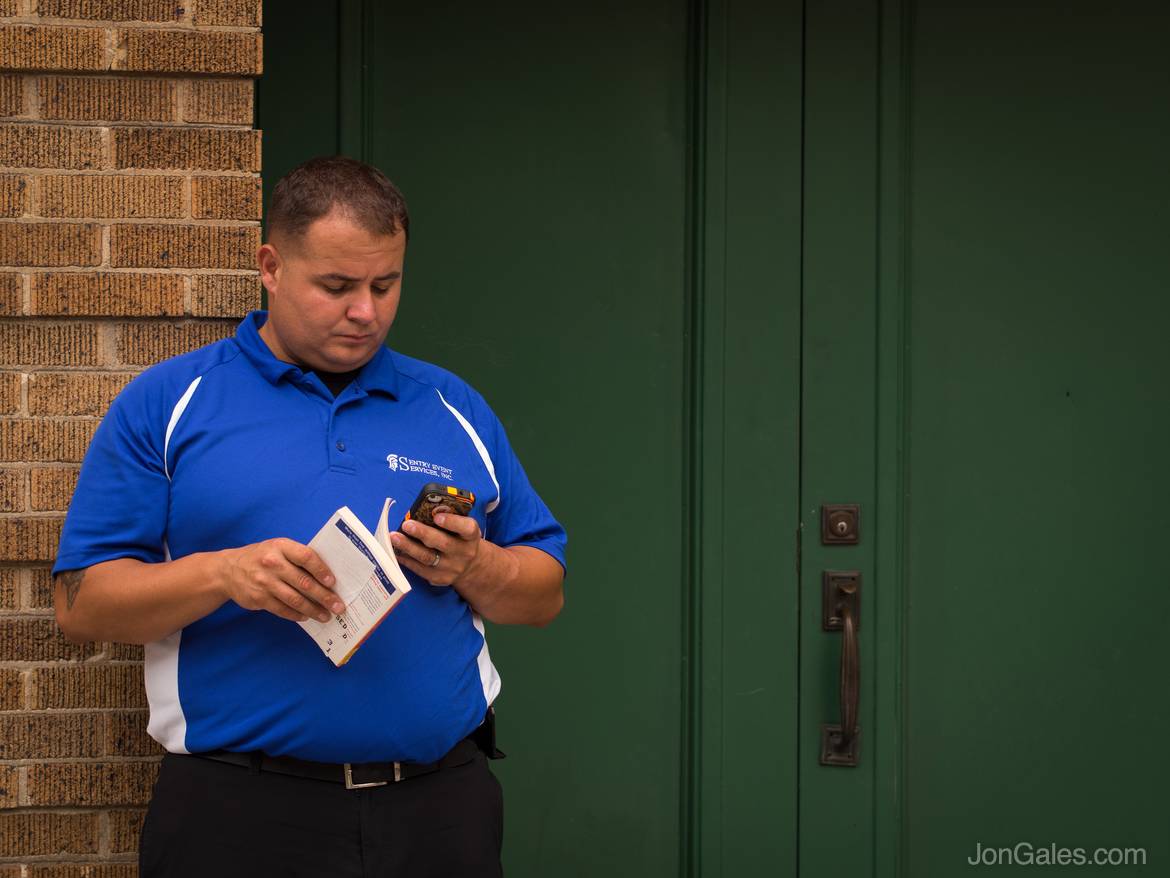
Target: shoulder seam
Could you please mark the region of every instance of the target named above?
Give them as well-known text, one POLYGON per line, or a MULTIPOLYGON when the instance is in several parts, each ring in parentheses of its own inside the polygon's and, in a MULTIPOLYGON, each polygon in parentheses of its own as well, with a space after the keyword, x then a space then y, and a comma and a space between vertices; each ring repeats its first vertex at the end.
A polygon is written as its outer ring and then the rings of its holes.
POLYGON ((500 486, 495 470, 494 464, 484 442, 474 427, 463 414, 446 400, 439 388, 435 387, 434 389, 441 402, 456 419, 465 432, 480 456, 496 489, 496 496, 485 508, 485 514, 489 514, 497 508, 502 498, 500 486))
POLYGON ((204 376, 199 374, 190 384, 172 409, 164 437, 163 460, 163 469, 167 479, 171 480, 168 461, 169 444, 172 434, 204 376))
POLYGON ((230 356, 213 365, 205 371, 197 375, 190 383, 172 409, 164 435, 163 460, 163 470, 168 480, 171 480, 168 457, 169 453, 169 445, 172 435, 202 380, 218 369, 231 363, 243 352, 237 343, 235 352, 230 356))

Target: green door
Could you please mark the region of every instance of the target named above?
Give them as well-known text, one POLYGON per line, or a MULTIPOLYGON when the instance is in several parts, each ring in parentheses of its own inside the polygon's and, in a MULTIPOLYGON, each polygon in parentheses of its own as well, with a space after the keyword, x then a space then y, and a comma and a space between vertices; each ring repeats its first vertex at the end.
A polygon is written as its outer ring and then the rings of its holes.
POLYGON ((800 875, 875 874, 931 878, 1042 867, 1045 874, 1166 874, 1170 867, 1170 767, 1164 626, 1170 603, 1160 564, 1167 543, 1170 435, 1168 262, 1170 14, 1165 4, 878 2, 810 2, 806 27, 804 285, 800 875), (822 632, 818 598, 825 569, 862 573, 860 761, 858 768, 820 767, 817 723, 836 720, 841 634, 822 632), (825 502, 862 504, 861 541, 857 546, 821 545, 818 510, 825 502))
POLYGON ((1040 864, 1050 851, 1145 848, 1146 863, 1119 872, 1160 875, 1170 861, 1164 657, 1157 636, 1169 606, 1157 564, 1167 528, 1167 285, 1167 13, 1148 4, 962 4, 943 0, 542 4, 376 4, 352 0, 266 8, 266 72, 260 91, 266 185, 307 156, 341 150, 381 165, 404 188, 414 215, 403 308, 389 343, 465 374, 497 408, 531 477, 570 532, 566 612, 549 630, 488 629, 505 685, 499 704, 508 808, 504 863, 509 875, 956 876, 1014 857, 1040 864), (858 765, 821 765, 821 725, 839 722, 842 633, 822 628, 824 571, 860 575, 858 765), (858 545, 823 545, 820 513, 825 503, 861 506, 858 545))

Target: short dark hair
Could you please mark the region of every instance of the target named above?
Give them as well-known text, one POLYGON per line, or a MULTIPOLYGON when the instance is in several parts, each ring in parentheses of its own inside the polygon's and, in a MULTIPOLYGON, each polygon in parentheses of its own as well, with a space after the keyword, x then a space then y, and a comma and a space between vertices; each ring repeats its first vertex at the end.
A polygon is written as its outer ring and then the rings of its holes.
POLYGON ((357 160, 342 156, 312 158, 295 168, 278 181, 271 195, 267 217, 267 234, 269 239, 278 234, 298 238, 304 234, 310 224, 337 208, 365 230, 378 235, 394 235, 401 228, 409 241, 409 217, 405 200, 399 189, 378 169, 357 160))

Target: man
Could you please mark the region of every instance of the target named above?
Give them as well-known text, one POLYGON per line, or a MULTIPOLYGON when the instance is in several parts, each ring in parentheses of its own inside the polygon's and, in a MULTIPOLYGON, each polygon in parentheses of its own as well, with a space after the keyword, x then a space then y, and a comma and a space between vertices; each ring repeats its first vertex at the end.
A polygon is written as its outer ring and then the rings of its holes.
POLYGON ((310 160, 278 183, 270 204, 267 241, 257 253, 270 310, 245 317, 235 337, 160 363, 134 380, 116 399, 87 452, 54 567, 56 616, 69 639, 143 643, 151 735, 167 749, 141 836, 141 875, 499 875, 501 794, 484 758, 495 753, 490 707, 500 687, 480 621, 546 625, 561 609, 565 533, 531 487, 496 418, 479 395, 451 373, 383 348, 399 304, 409 220, 401 194, 380 172, 351 159, 310 160), (372 529, 387 496, 400 517, 424 483, 447 482, 476 494, 472 516, 438 514, 434 528, 411 520, 390 538, 414 588, 343 667, 335 668, 296 622, 343 610, 331 572, 305 543, 337 508, 346 505, 372 529))

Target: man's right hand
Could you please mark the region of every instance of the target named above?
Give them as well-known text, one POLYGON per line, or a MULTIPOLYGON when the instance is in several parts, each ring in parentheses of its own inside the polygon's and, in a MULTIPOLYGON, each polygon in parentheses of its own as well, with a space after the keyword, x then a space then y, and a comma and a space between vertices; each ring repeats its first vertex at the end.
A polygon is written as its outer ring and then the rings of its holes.
POLYGON ((285 619, 301 622, 311 617, 323 622, 327 621, 331 614, 344 612, 345 606, 333 589, 335 579, 320 557, 308 546, 286 538, 277 538, 222 552, 226 562, 225 584, 228 597, 244 609, 265 610, 285 619))

